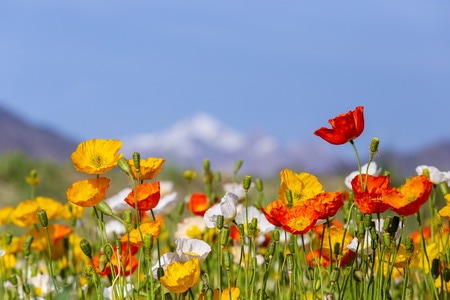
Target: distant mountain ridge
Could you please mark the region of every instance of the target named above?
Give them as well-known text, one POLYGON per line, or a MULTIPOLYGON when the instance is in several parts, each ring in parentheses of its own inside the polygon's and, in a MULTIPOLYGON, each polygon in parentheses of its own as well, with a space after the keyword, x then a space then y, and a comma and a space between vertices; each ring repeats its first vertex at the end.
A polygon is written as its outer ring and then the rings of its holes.
MULTIPOLYGON (((329 145, 320 139, 315 143, 298 141, 285 145, 280 144, 274 137, 263 133, 257 133, 246 135, 218 121, 206 113, 199 113, 191 117, 181 120, 165 130, 157 133, 153 132, 132 135, 122 138, 123 146, 121 153, 130 158, 133 152, 140 152, 141 157, 161 157, 167 160, 166 164, 175 165, 180 167, 197 169, 201 168, 204 159, 209 159, 213 170, 232 173, 236 162, 241 158, 244 162, 240 172, 251 175, 266 176, 276 176, 283 168, 320 174, 344 173, 355 169, 355 159, 349 161, 330 149, 329 145)), ((70 155, 75 149, 78 143, 49 129, 30 124, 8 111, 0 107, 0 154, 10 151, 19 151, 34 158, 65 162, 70 160, 70 155)), ((414 176, 416 166, 424 164, 433 165, 442 170, 450 170, 450 141, 443 141, 408 154, 400 153, 382 149, 380 157, 375 160, 381 165, 388 165, 390 170, 395 170, 398 176, 414 176)), ((361 158, 364 163, 366 158, 361 158)))
POLYGON ((57 133, 52 130, 36 126, 28 123, 13 113, 5 109, 0 107, 0 153, 11 152, 21 152, 33 158, 49 160, 60 162, 64 162, 69 160, 71 154, 76 147, 77 143, 57 133))

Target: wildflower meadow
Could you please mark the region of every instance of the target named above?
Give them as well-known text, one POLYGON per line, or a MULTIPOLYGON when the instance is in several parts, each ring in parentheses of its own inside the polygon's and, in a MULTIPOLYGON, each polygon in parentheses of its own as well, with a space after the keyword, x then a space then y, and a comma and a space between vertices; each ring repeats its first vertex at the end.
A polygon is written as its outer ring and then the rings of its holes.
POLYGON ((416 173, 408 176, 401 185, 391 184, 391 170, 382 170, 375 162, 380 141, 375 136, 369 145, 363 145, 365 151, 369 150, 368 162, 361 162, 357 142, 365 127, 363 106, 329 119, 329 127, 321 127, 312 134, 334 145, 348 145, 355 156, 355 171, 345 178, 345 188, 326 192, 318 176, 299 170, 284 169, 279 171, 276 197, 269 199, 262 179, 239 173, 243 161, 237 160, 231 182, 223 183, 219 173, 213 171, 209 160, 205 159, 199 171, 184 170, 183 176, 186 195, 176 194, 173 182, 159 180, 158 175, 166 162, 165 158, 143 157, 136 151, 130 158, 121 154, 122 141, 94 138, 80 143, 69 158, 81 177, 66 188, 66 199, 56 199, 34 193, 40 182, 39 172, 31 170, 25 179, 30 189, 30 196, 14 206, 0 207, 0 299, 239 299, 330 299, 450 299, 450 256, 449 237, 450 203, 450 172, 440 171, 437 167, 417 164, 416 173), (108 174, 115 168, 128 184, 120 187, 108 174), (108 192, 113 186, 120 192, 112 194, 108 192))

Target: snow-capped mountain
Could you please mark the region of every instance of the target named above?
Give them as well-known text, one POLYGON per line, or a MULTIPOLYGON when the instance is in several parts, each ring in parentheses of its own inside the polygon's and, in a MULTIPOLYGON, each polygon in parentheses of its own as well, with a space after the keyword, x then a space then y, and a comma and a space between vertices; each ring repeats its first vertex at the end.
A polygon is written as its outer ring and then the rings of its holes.
POLYGON ((167 165, 173 163, 186 168, 200 169, 204 159, 210 159, 212 170, 228 173, 233 172, 235 164, 240 158, 244 162, 241 171, 251 175, 277 175, 282 168, 290 168, 295 170, 320 171, 333 168, 335 163, 340 160, 319 145, 305 144, 298 142, 287 145, 283 145, 273 137, 261 133, 245 135, 218 121, 206 113, 199 113, 190 118, 182 120, 166 130, 156 133, 145 133, 127 137, 123 139, 123 151, 126 157, 131 157, 132 153, 136 151, 140 153, 142 157, 165 157, 167 165))

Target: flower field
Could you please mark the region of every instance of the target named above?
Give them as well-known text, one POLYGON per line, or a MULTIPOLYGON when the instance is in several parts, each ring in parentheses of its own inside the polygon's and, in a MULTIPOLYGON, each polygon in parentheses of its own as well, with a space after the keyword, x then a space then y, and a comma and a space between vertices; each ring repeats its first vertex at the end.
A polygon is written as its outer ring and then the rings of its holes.
POLYGON ((450 259, 449 235, 450 205, 450 173, 417 162, 416 174, 411 174, 398 186, 391 183, 390 170, 381 170, 374 160, 378 154, 379 139, 375 137, 364 149, 370 153, 368 162, 361 163, 356 141, 364 130, 364 107, 358 106, 329 120, 330 127, 319 128, 313 134, 334 146, 347 145, 355 155, 355 171, 346 177, 343 190, 325 191, 320 179, 313 174, 287 169, 279 171, 276 198, 268 199, 263 180, 239 173, 243 161, 237 161, 230 182, 223 183, 220 173, 214 172, 205 158, 201 172, 186 169, 182 175, 187 192, 181 196, 175 192, 173 182, 159 180, 158 176, 166 162, 164 158, 143 157, 137 152, 127 158, 120 153, 123 142, 116 140, 94 139, 81 142, 70 157, 74 168, 82 177, 67 188, 65 201, 58 201, 45 195, 35 195, 35 189, 40 183, 39 173, 32 169, 25 179, 31 191, 29 198, 13 206, 0 207, 0 224, 2 228, 0 242, 0 299, 269 299, 450 299, 450 259), (120 187, 108 174, 114 169, 119 170, 128 184, 120 187), (120 191, 110 197, 111 186, 120 191))

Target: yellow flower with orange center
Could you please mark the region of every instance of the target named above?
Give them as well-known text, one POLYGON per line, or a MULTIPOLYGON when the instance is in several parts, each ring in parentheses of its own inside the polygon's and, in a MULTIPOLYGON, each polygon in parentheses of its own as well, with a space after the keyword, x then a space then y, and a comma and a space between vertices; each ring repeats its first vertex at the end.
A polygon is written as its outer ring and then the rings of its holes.
POLYGON ((137 247, 141 248, 143 246, 143 242, 142 238, 145 238, 146 234, 152 235, 155 240, 158 236, 160 232, 160 231, 163 221, 161 218, 158 218, 154 221, 141 224, 138 228, 131 230, 129 234, 128 235, 126 234, 122 236, 121 241, 126 243, 129 239, 130 244, 137 247))
POLYGON ((292 194, 293 205, 297 205, 305 202, 316 195, 323 192, 323 188, 317 177, 311 174, 307 173, 300 173, 298 174, 289 169, 285 169, 280 172, 280 177, 281 181, 279 190, 278 195, 278 199, 287 205, 288 201, 286 197, 286 190, 290 190, 292 194))
POLYGON ((169 264, 165 270, 164 275, 160 279, 161 284, 170 291, 174 293, 183 293, 193 286, 198 282, 200 275, 200 264, 198 258, 193 258, 184 263, 179 262, 175 261, 169 264))
POLYGON ((71 185, 66 192, 67 197, 70 202, 76 205, 84 207, 91 207, 96 205, 105 198, 107 191, 109 187, 110 180, 105 177, 98 177, 85 180, 78 181, 71 185))
POLYGON ((80 143, 75 151, 71 156, 72 161, 76 170, 82 172, 89 174, 102 174, 110 170, 116 166, 118 161, 122 156, 122 154, 118 154, 118 152, 122 146, 122 141, 117 140, 92 139, 80 143))
MULTIPOLYGON (((165 159, 161 158, 155 158, 151 157, 144 160, 140 159, 140 169, 139 167, 140 173, 139 180, 150 180, 156 177, 159 172, 163 169, 162 166, 165 161, 165 159)), ((130 166, 131 172, 134 179, 138 180, 136 169, 134 165, 134 159, 129 159, 128 162, 130 166)))
POLYGON ((16 225, 20 227, 27 227, 38 223, 37 212, 40 208, 37 202, 33 200, 26 200, 19 203, 17 207, 11 212, 11 221, 16 225))

